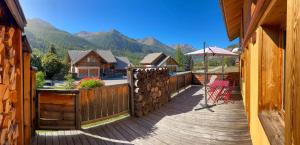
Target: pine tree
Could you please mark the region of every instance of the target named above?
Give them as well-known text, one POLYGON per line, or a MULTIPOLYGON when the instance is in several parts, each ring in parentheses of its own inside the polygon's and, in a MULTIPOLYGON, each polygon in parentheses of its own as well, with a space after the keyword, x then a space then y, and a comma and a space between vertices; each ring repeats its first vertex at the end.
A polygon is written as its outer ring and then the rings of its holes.
POLYGON ((180 70, 183 70, 184 62, 184 54, 182 52, 180 47, 178 45, 176 48, 176 60, 179 65, 180 70))
POLYGON ((56 49, 54 44, 51 44, 49 51, 50 53, 57 54, 56 49))

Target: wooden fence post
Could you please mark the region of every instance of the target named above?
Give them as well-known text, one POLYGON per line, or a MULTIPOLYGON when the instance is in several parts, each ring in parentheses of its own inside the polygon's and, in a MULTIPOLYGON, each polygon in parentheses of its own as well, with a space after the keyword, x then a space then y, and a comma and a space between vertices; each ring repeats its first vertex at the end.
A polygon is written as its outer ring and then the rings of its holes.
POLYGON ((36 93, 36 107, 37 105, 36 114, 36 126, 37 124, 36 129, 38 129, 40 128, 40 102, 39 104, 40 97, 40 93, 38 90, 36 93))
POLYGON ((75 126, 76 124, 76 129, 81 129, 81 107, 80 98, 81 94, 80 96, 80 92, 79 90, 76 94, 75 99, 75 103, 76 107, 75 105, 76 108, 75 113, 76 119, 75 126))
POLYGON ((127 71, 127 77, 129 85, 129 101, 130 111, 129 111, 131 116, 135 115, 134 114, 134 92, 133 88, 134 90, 133 77, 133 68, 129 67, 127 71))

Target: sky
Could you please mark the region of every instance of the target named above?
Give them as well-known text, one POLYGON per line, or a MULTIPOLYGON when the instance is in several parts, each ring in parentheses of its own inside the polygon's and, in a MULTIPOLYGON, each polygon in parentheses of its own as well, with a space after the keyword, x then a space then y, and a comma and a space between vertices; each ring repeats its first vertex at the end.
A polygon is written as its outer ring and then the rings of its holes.
POLYGON ((112 29, 115 29, 132 38, 154 37, 167 45, 182 43, 191 45, 199 49, 203 47, 203 43, 204 41, 210 46, 226 47, 231 44, 237 43, 238 40, 231 42, 228 39, 222 13, 219 4, 219 0, 20 0, 24 13, 27 18, 39 18, 47 21, 56 27, 71 33, 75 33, 81 31, 95 32, 102 31, 108 31, 112 29))

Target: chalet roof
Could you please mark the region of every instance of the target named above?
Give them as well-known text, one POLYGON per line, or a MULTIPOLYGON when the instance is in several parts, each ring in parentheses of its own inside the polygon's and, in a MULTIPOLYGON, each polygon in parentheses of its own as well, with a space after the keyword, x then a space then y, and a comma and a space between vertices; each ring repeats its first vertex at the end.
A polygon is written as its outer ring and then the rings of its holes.
POLYGON ((178 66, 178 63, 170 56, 167 56, 166 58, 161 61, 158 65, 159 67, 163 65, 167 60, 172 59, 174 60, 174 63, 175 61, 178 66))
POLYGON ((24 36, 23 34, 22 39, 22 48, 24 52, 29 52, 30 54, 31 50, 32 52, 30 44, 25 34, 24 36))
POLYGON ((147 55, 143 58, 144 59, 140 61, 140 64, 151 64, 155 63, 155 62, 160 56, 165 55, 165 54, 161 52, 159 53, 152 53, 147 55))
POLYGON ((117 61, 114 56, 110 50, 98 50, 96 51, 100 56, 101 57, 108 63, 116 63, 117 61))
POLYGON ((23 30, 24 30, 24 28, 27 23, 25 16, 19 2, 19 0, 4 0, 8 8, 15 20, 18 26, 23 30))
POLYGON ((131 64, 128 58, 126 57, 116 57, 117 62, 115 66, 116 69, 127 69, 130 64, 131 66, 131 64))
POLYGON ((102 58, 108 63, 115 63, 117 62, 115 58, 110 50, 84 50, 86 51, 78 50, 68 50, 68 54, 71 60, 71 63, 72 65, 76 63, 82 59, 87 55, 92 52, 94 52, 100 56, 102 58))
POLYGON ((243 2, 243 0, 219 0, 223 14, 224 19, 227 30, 227 34, 229 39, 232 40, 238 37, 239 37, 240 33, 242 12, 243 2))

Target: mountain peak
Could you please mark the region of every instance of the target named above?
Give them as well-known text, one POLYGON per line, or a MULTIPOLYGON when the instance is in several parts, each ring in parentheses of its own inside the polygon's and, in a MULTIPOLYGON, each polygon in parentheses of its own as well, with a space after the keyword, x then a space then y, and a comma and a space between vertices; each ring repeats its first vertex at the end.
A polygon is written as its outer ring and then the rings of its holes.
POLYGON ((114 29, 112 29, 108 32, 114 33, 121 34, 118 30, 114 29))
POLYGON ((55 27, 48 22, 42 19, 38 18, 34 18, 32 19, 27 19, 27 27, 35 27, 39 26, 37 27, 42 27, 48 29, 56 29, 55 27))
POLYGON ((175 49, 178 47, 182 49, 181 50, 185 53, 195 51, 196 49, 192 46, 188 44, 175 44, 170 46, 175 49))
POLYGON ((165 45, 163 44, 158 40, 155 38, 151 36, 148 36, 150 37, 146 37, 141 39, 136 39, 137 41, 143 44, 151 46, 158 45, 165 45))

